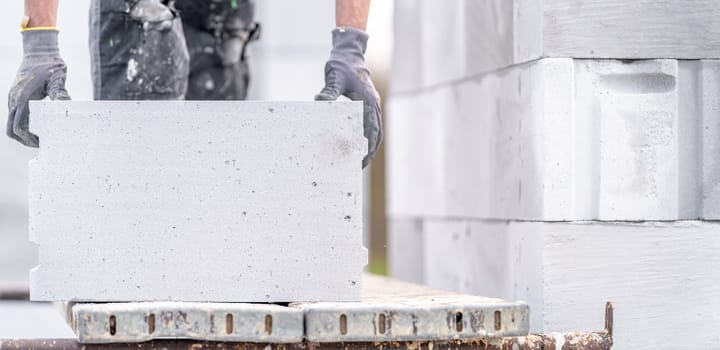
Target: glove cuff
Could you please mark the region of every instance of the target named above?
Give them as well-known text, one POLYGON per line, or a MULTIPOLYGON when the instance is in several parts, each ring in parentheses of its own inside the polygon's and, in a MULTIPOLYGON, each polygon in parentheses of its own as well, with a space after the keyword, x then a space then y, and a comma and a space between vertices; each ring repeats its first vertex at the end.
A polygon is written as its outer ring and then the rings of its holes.
POLYGON ((31 30, 22 32, 24 53, 27 54, 41 53, 45 55, 56 53, 59 54, 58 43, 58 30, 31 30))
POLYGON ((367 43, 369 38, 368 34, 361 30, 350 27, 338 27, 332 31, 333 47, 333 51, 338 51, 360 53, 358 54, 364 55, 367 47, 367 43))

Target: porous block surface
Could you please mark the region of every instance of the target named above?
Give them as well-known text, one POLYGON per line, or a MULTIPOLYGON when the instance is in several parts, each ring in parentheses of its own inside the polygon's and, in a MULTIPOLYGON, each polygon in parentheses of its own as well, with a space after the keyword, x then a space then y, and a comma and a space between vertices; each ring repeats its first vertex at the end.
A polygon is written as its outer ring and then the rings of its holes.
POLYGON ((362 272, 368 257, 362 242, 361 162, 368 145, 362 134, 362 103, 347 102, 106 102, 32 102, 31 107, 31 129, 42 139, 39 155, 30 165, 30 239, 39 245, 39 265, 30 274, 32 300, 273 302, 292 301, 352 301, 360 299, 362 272))
POLYGON ((395 49, 392 75, 392 91, 396 93, 416 91, 546 57, 633 59, 673 58, 678 59, 720 59, 720 2, 713 0, 521 0, 468 0, 448 1, 420 0, 397 0, 395 4, 395 49))
POLYGON ((387 222, 387 229, 389 233, 387 237, 387 257, 389 265, 389 274, 395 278, 405 281, 419 284, 423 283, 424 276, 423 265, 424 257, 422 253, 424 249, 423 220, 419 219, 405 218, 391 218, 387 222))
POLYGON ((605 302, 612 301, 615 307, 613 349, 698 349, 713 348, 716 343, 716 330, 720 322, 720 290, 716 287, 720 276, 720 224, 700 221, 619 223, 589 222, 563 223, 426 219, 424 226, 425 283, 433 287, 510 300, 528 301, 531 311, 530 332, 562 332, 597 331, 603 328, 605 302), (678 329, 693 330, 694 337, 666 337, 678 329))
POLYGON ((585 220, 641 220, 720 219, 720 168, 717 156, 720 142, 720 123, 717 116, 720 93, 720 60, 648 60, 636 61, 547 58, 416 93, 395 95, 389 99, 388 140, 388 212, 395 217, 468 217, 475 218, 562 221, 585 220))

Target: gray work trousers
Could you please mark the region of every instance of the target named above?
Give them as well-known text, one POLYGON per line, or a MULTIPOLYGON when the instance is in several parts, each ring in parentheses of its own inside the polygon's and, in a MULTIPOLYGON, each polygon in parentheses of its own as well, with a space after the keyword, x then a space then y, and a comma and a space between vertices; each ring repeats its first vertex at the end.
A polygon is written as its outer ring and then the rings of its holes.
POLYGON ((245 54, 245 48, 248 42, 257 38, 259 26, 253 21, 254 5, 253 0, 162 0, 174 15, 171 25, 142 21, 131 15, 133 8, 140 0, 92 0, 90 12, 90 45, 94 98, 98 100, 146 100, 161 99, 216 100, 240 100, 246 98, 249 75, 245 54))

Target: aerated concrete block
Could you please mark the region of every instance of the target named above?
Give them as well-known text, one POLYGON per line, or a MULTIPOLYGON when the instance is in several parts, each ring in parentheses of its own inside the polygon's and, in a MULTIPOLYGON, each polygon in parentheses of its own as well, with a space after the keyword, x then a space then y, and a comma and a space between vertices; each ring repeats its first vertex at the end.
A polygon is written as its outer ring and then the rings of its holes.
POLYGON ((387 240, 389 270, 390 276, 397 279, 414 283, 422 283, 424 279, 424 270, 423 266, 424 260, 423 252, 424 248, 423 222, 421 220, 409 218, 391 218, 387 221, 388 235, 388 242, 387 240))
POLYGON ((720 61, 646 60, 640 61, 555 59, 544 59, 423 92, 393 96, 389 101, 388 140, 388 212, 396 217, 457 217, 560 221, 583 220, 643 220, 720 219, 720 175, 717 158, 720 140, 720 123, 716 121, 720 91, 720 61))
POLYGON ((394 92, 407 92, 430 87, 546 57, 641 59, 667 58, 686 59, 705 59, 720 58, 720 2, 713 0, 588 0, 584 1, 570 0, 464 0, 448 2, 429 0, 397 0, 394 15, 396 24, 394 35, 396 45, 392 86, 394 92))
POLYGON ((391 91, 395 93, 412 91, 435 86, 541 57, 542 32, 536 28, 542 25, 542 5, 537 0, 461 0, 452 2, 427 0, 396 0, 394 11, 394 47, 391 91))
POLYGON ((424 222, 426 283, 433 287, 510 300, 525 300, 531 308, 530 332, 558 332, 597 331, 603 328, 605 302, 612 301, 615 307, 613 349, 712 349, 717 342, 716 330, 720 324, 720 290, 716 287, 720 276, 720 224, 695 221, 675 222, 611 223, 589 222, 570 223, 465 221, 428 219, 424 222), (693 337, 667 337, 679 330, 692 330, 693 337))
POLYGON ((114 301, 209 301, 216 302, 347 301, 360 299, 362 272, 368 257, 362 242, 361 162, 368 144, 362 135, 362 103, 349 102, 35 102, 31 104, 31 128, 42 140, 38 158, 30 163, 30 221, 31 239, 39 245, 40 264, 30 273, 31 299, 36 300, 114 301))

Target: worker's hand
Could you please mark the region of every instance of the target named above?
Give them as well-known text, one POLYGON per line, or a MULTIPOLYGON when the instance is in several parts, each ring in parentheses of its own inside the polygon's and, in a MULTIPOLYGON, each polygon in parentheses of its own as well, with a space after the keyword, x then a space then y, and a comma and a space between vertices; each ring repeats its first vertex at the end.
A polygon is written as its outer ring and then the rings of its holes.
POLYGON ((27 30, 22 33, 24 53, 22 62, 8 96, 9 116, 7 126, 7 135, 27 146, 38 147, 39 143, 38 137, 29 131, 29 109, 28 104, 29 100, 37 100, 48 97, 54 100, 66 100, 70 99, 65 88, 66 72, 66 65, 59 55, 58 44, 58 30, 27 30))
POLYGON ((364 169, 374 155, 382 141, 382 128, 380 104, 380 98, 371 80, 369 71, 366 65, 364 55, 369 35, 362 31, 354 28, 336 28, 332 33, 333 37, 333 47, 330 57, 325 67, 325 86, 315 98, 317 100, 336 100, 341 94, 353 100, 364 100, 364 134, 368 141, 368 153, 363 160, 362 165, 364 169))

